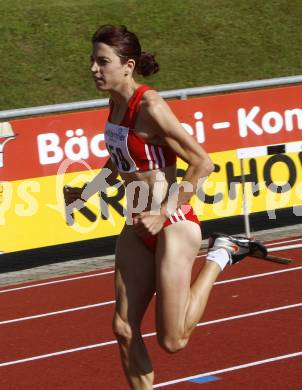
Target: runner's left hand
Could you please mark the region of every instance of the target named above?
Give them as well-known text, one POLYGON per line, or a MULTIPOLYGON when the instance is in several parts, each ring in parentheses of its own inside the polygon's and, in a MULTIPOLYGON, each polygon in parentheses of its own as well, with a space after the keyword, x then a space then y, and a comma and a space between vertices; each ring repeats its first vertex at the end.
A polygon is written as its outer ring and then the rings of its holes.
POLYGON ((163 227, 164 224, 166 220, 166 217, 161 214, 156 215, 152 214, 149 212, 143 212, 133 217, 134 228, 138 235, 144 236, 149 234, 154 235, 158 234, 163 227))

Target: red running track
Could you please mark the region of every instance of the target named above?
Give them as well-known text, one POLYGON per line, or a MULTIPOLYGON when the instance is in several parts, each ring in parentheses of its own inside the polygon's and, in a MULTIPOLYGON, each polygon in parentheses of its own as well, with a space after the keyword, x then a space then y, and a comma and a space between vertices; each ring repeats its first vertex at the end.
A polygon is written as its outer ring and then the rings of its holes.
MULTIPOLYGON (((249 259, 223 272, 211 295, 207 309, 200 325, 196 329, 187 348, 174 355, 167 354, 158 347, 155 335, 145 338, 154 365, 157 385, 172 381, 176 382, 163 387, 175 389, 211 388, 236 389, 243 386, 247 389, 300 389, 302 381, 302 355, 292 355, 302 351, 302 249, 279 252, 280 256, 295 258, 294 263, 286 266, 255 259, 249 259), (202 384, 190 382, 187 378, 217 371, 216 376, 218 380, 202 384), (269 359, 288 355, 288 357, 277 361, 270 361, 269 359), (249 366, 250 363, 260 361, 265 363, 249 366), (255 275, 259 276, 243 279, 255 275), (246 366, 232 369, 242 365, 246 366)), ((0 389, 63 389, 77 390, 106 389, 119 390, 128 388, 120 366, 117 346, 111 333, 111 322, 113 307, 113 274, 102 271, 84 275, 65 278, 16 286, 16 290, 11 286, 0 289, 0 334, 1 339, 0 362, 0 389)), ((143 324, 143 333, 154 332, 153 302, 150 306, 143 324)), ((195 273, 200 266, 202 258, 196 261, 195 273)))

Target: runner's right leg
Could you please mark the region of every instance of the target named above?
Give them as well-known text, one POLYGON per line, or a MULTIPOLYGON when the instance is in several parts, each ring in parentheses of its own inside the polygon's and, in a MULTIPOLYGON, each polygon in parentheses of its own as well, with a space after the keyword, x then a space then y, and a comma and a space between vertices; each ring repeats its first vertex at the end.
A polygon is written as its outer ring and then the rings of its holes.
POLYGON ((132 226, 125 225, 117 244, 115 267, 115 280, 116 302, 115 312, 113 322, 113 330, 115 334, 119 345, 122 364, 131 389, 136 390, 151 390, 154 376, 152 366, 144 343, 140 331, 141 322, 145 312, 155 292, 155 267, 154 256, 145 246, 142 241, 134 231, 132 226))

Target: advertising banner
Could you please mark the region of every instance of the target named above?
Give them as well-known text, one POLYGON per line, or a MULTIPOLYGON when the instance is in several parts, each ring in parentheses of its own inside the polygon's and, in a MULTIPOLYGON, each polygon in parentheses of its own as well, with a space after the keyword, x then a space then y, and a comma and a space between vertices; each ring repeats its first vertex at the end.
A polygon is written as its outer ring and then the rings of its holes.
MULTIPOLYGON (((103 130, 107 119, 108 109, 98 109, 88 111, 14 120, 0 123, 0 252, 6 253, 117 235, 123 226, 125 203, 123 186, 109 189, 107 194, 93 196, 87 203, 87 208, 75 212, 72 223, 66 224, 66 211, 63 194, 63 185, 80 186, 91 180, 108 159, 103 130)), ((302 140, 302 85, 278 88, 169 101, 170 106, 184 127, 210 155, 215 165, 215 170, 192 200, 195 211, 201 221, 225 218, 242 214, 242 189, 240 165, 236 155, 237 148, 295 142, 302 140)), ((270 218, 274 218, 274 210, 302 205, 302 157, 302 153, 278 154, 244 160, 244 176, 248 189, 250 212, 268 211, 270 218)), ((178 178, 182 177, 186 168, 185 163, 178 160, 178 178)))

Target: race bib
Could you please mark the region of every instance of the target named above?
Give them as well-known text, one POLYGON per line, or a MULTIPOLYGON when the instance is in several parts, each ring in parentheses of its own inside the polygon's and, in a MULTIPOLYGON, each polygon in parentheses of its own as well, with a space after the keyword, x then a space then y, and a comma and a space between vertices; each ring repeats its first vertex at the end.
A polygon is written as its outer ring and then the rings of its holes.
POLYGON ((129 128, 111 123, 107 121, 105 131, 105 142, 112 161, 114 162, 119 171, 126 172, 132 172, 136 171, 136 165, 130 155, 127 142, 129 133, 129 128))

